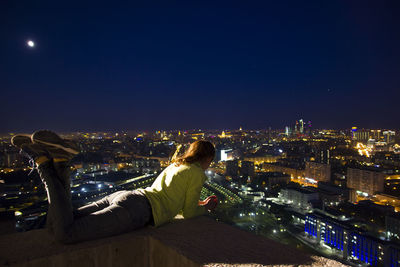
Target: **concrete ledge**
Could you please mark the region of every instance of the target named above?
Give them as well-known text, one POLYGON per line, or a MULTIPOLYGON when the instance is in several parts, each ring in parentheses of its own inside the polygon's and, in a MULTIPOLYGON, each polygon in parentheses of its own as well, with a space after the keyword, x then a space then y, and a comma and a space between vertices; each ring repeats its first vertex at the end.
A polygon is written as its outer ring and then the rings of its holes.
POLYGON ((206 217, 199 217, 194 219, 186 220, 177 219, 172 223, 159 228, 150 227, 117 236, 70 245, 65 245, 55 242, 45 229, 27 232, 0 236, 0 266, 62 266, 197 266, 229 266, 233 265, 260 266, 345 266, 340 263, 326 258, 309 255, 295 249, 215 221, 206 217))

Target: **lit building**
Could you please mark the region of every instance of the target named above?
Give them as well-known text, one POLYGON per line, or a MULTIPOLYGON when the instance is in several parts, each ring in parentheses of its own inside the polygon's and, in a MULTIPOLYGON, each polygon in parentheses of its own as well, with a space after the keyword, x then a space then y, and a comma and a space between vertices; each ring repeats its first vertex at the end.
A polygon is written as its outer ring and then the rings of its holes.
POLYGON ((386 258, 385 262, 387 265, 388 266, 394 266, 398 267, 400 262, 400 248, 399 246, 394 244, 390 244, 390 245, 386 247, 386 252, 387 250, 389 255, 386 258))
POLYGON ((286 189, 281 189, 279 193, 279 198, 293 207, 298 209, 311 210, 312 208, 312 202, 318 200, 319 200, 319 196, 318 192, 315 191, 310 189, 304 188, 284 188, 286 189))
POLYGON ((391 214, 393 215, 389 215, 385 216, 385 220, 386 232, 388 238, 394 238, 399 239, 400 237, 400 216, 397 214, 391 214))
POLYGON ((305 222, 305 233, 312 237, 317 239, 317 241, 339 251, 343 251, 343 258, 347 258, 347 247, 346 249, 347 241, 347 235, 349 231, 349 227, 347 227, 336 220, 328 217, 329 216, 320 215, 315 213, 306 215, 305 222))
POLYGON ((232 160, 233 158, 233 150, 231 149, 222 149, 220 152, 220 161, 225 161, 232 160))
POLYGON ((381 132, 383 131, 379 130, 370 130, 370 139, 375 139, 373 140, 379 141, 381 138, 381 132))
POLYGON ((139 159, 135 159, 132 161, 133 167, 136 171, 144 173, 151 173, 158 172, 161 170, 160 161, 156 159, 151 159, 141 158, 137 158, 139 159))
POLYGON ((367 142, 370 138, 371 140, 371 134, 370 130, 362 129, 358 130, 357 128, 356 131, 353 131, 353 139, 362 142, 367 142))
POLYGON ((291 137, 291 130, 289 126, 286 126, 285 129, 285 135, 289 137, 290 135, 291 137))
MULTIPOLYGON (((322 181, 318 182, 318 190, 321 190, 322 192, 326 192, 330 194, 331 195, 338 196, 338 201, 341 202, 345 202, 349 200, 349 196, 350 190, 347 188, 342 187, 331 183, 325 182, 320 182, 322 181)), ((320 191, 320 193, 321 199, 325 200, 326 199, 320 191)))
MULTIPOLYGON (((382 241, 374 237, 359 233, 358 231, 353 231, 349 225, 345 222, 337 219, 331 218, 323 214, 314 213, 312 214, 306 215, 305 222, 305 231, 309 236, 310 238, 314 238, 317 242, 336 250, 339 255, 341 255, 344 260, 356 260, 371 266, 383 266, 386 261, 385 255, 385 251, 389 251, 382 245, 382 241)), ((389 265, 393 267, 397 265, 389 265)))
POLYGON ((221 131, 223 132, 219 135, 218 136, 218 137, 223 138, 231 138, 232 136, 233 135, 229 132, 221 131))
MULTIPOLYGON (((384 205, 389 205, 393 207, 397 212, 400 211, 400 198, 391 195, 385 194, 376 194, 374 197, 375 204, 376 203, 384 205)), ((390 182, 389 178, 386 178, 385 182, 387 183, 390 182)), ((397 183, 398 180, 395 180, 396 186, 398 186, 397 183)), ((387 187, 386 188, 387 190, 387 187)))
POLYGON ((280 155, 273 155, 255 156, 245 157, 244 160, 246 161, 250 161, 254 163, 255 165, 259 165, 265 163, 275 163, 286 155, 282 154, 280 155))
POLYGON ((250 161, 242 161, 241 164, 240 171, 239 169, 240 175, 240 176, 247 177, 253 177, 254 175, 254 163, 250 161))
POLYGON ((356 140, 356 137, 357 127, 353 126, 355 127, 352 127, 351 132, 351 136, 353 140, 356 140))
POLYGON ((383 192, 385 179, 387 175, 381 172, 376 171, 364 170, 360 169, 348 168, 347 171, 347 187, 354 189, 368 195, 373 195, 377 192, 383 192))
POLYGON ((313 162, 306 162, 305 169, 305 177, 309 179, 312 179, 316 181, 329 182, 331 178, 331 166, 328 164, 313 162))
POLYGON ((395 131, 389 130, 381 131, 383 130, 378 129, 372 130, 366 129, 362 129, 358 130, 357 127, 353 127, 352 130, 352 134, 353 140, 356 140, 364 143, 371 139, 375 141, 375 142, 379 142, 383 141, 387 143, 388 144, 390 144, 394 143, 395 131))
POLYGON ((270 188, 276 185, 281 185, 286 184, 290 182, 290 176, 286 174, 284 174, 280 172, 266 172, 262 173, 258 173, 254 181, 257 185, 268 188, 270 188))
POLYGON ((308 136, 311 136, 312 134, 312 122, 310 121, 308 121, 307 126, 307 131, 305 131, 308 136))
POLYGON ((236 160, 230 160, 225 162, 226 166, 226 170, 225 174, 228 176, 235 178, 238 176, 239 169, 238 165, 238 161, 236 160))
POLYGON ((299 130, 302 135, 304 132, 304 123, 303 119, 300 119, 299 122, 299 130))
POLYGON ((266 172, 281 172, 287 174, 288 174, 292 177, 290 178, 303 178, 305 174, 304 170, 294 168, 283 166, 276 164, 264 163, 262 169, 266 172))
POLYGON ((393 144, 395 141, 395 133, 396 135, 395 131, 388 130, 383 132, 384 140, 387 144, 393 144))

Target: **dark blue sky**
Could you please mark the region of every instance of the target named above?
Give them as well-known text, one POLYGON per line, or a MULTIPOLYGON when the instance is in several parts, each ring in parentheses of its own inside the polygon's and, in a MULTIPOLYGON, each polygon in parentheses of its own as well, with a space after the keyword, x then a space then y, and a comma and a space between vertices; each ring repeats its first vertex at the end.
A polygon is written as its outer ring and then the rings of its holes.
POLYGON ((60 131, 81 130, 132 130, 210 128, 282 128, 298 119, 311 120, 316 128, 346 128, 354 125, 367 128, 400 128, 400 1, 263 1, 220 2, 220 7, 201 1, 148 7, 114 1, 97 1, 89 3, 63 1, 25 1, 3 0, 0 4, 0 72, 1 106, 0 132, 15 131, 29 131, 41 128, 48 128, 60 131), (36 47, 32 49, 25 44, 28 39, 36 41, 36 47))

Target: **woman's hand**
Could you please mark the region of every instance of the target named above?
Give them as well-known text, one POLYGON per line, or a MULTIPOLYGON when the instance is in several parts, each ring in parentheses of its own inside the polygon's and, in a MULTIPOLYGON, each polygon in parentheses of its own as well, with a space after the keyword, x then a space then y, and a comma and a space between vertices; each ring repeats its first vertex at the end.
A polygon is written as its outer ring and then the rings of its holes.
POLYGON ((208 197, 203 201, 199 201, 199 205, 202 206, 203 206, 209 211, 213 211, 216 207, 218 203, 218 199, 217 196, 213 195, 208 197))

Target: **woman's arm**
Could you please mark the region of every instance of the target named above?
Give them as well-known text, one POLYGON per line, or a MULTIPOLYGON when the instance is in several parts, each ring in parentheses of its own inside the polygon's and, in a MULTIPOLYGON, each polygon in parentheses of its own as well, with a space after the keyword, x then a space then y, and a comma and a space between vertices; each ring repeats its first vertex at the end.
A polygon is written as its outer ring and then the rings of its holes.
POLYGON ((189 174, 191 176, 187 178, 191 180, 188 182, 188 188, 186 192, 184 204, 183 209, 183 217, 190 218, 205 214, 208 210, 203 206, 199 206, 200 193, 206 179, 205 174, 200 172, 194 172, 189 174))

